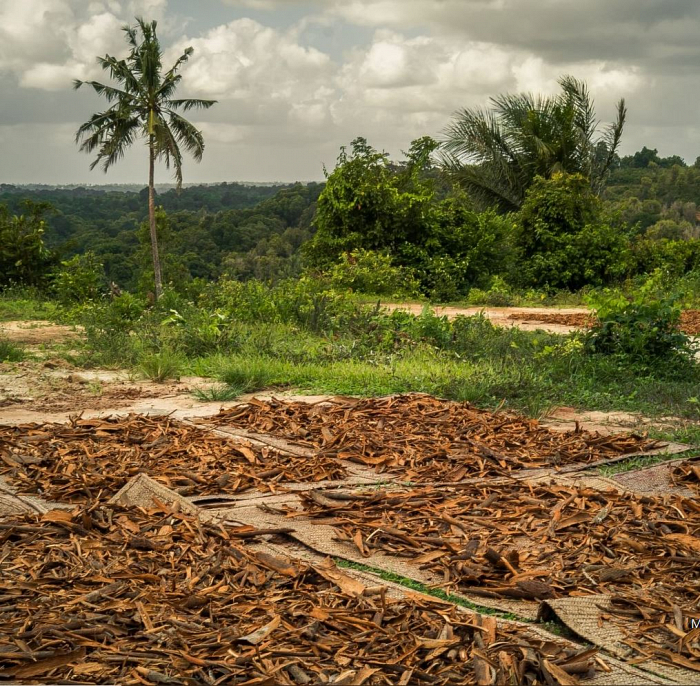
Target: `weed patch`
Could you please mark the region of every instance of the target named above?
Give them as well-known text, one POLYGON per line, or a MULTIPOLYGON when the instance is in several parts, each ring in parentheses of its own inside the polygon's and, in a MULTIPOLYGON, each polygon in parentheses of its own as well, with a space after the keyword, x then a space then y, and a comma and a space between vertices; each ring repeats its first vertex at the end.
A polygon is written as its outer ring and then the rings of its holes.
POLYGON ((0 362, 18 362, 25 359, 25 352, 21 347, 8 340, 0 338, 0 362))
POLYGON ((176 379, 180 378, 182 366, 182 359, 176 354, 168 350, 164 350, 158 353, 146 354, 140 361, 138 367, 141 373, 150 380, 156 382, 161 383, 167 380, 176 379))

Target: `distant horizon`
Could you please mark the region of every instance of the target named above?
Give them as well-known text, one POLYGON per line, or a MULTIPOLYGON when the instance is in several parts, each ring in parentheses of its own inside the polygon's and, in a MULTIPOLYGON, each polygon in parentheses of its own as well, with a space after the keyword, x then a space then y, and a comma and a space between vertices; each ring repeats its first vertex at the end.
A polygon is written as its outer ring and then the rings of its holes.
MULTIPOLYGON (((42 183, 20 183, 0 182, 0 188, 7 186, 16 188, 41 189, 64 189, 68 190, 80 188, 96 189, 107 188, 136 188, 140 190, 148 188, 147 184, 133 183, 126 182, 122 183, 104 183, 100 184, 88 183, 66 183, 62 184, 42 183)), ((183 182, 182 187, 187 188, 202 186, 219 186, 224 184, 262 187, 271 186, 288 186, 297 184, 306 185, 313 183, 319 183, 323 181, 307 180, 283 181, 239 181, 225 180, 223 181, 195 182, 183 182)), ((155 183, 155 189, 174 189, 178 186, 174 183, 155 183)))

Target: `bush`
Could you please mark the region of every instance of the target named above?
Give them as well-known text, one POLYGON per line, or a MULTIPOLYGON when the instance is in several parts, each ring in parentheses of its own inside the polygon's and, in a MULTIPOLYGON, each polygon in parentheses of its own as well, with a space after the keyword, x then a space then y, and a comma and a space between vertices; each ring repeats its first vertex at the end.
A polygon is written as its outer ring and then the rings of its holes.
POLYGON ((97 300, 106 288, 106 279, 103 266, 92 252, 88 252, 83 255, 77 255, 70 259, 61 263, 61 268, 54 274, 53 279, 52 289, 61 304, 67 306, 76 303, 83 303, 97 300))
POLYGON ((630 259, 627 239, 619 230, 603 221, 601 201, 593 194, 587 179, 580 175, 555 174, 551 179, 538 178, 528 192, 518 217, 517 242, 522 253, 513 279, 522 285, 558 289, 577 290, 587 285, 600 286, 620 280, 628 272, 630 259))
POLYGON ((673 297, 655 297, 653 293, 655 282, 651 279, 631 300, 617 291, 609 289, 591 296, 587 299, 596 311, 597 322, 584 336, 585 350, 591 354, 617 355, 623 363, 629 363, 646 369, 662 363, 672 366, 659 371, 673 371, 676 366, 693 362, 694 347, 690 338, 679 329, 681 308, 673 297))
POLYGON ((52 209, 47 203, 35 203, 27 200, 22 203, 25 213, 20 215, 10 215, 5 205, 0 205, 0 288, 15 285, 33 286, 41 288, 45 287, 51 270, 55 263, 54 256, 44 243, 45 223, 45 214, 52 209))
POLYGON ((340 289, 347 289, 364 294, 397 298, 416 298, 420 293, 420 285, 411 270, 404 267, 394 265, 390 256, 384 253, 368 250, 358 249, 343 255, 340 262, 336 263, 331 270, 329 276, 331 286, 340 289))
POLYGON ((140 361, 139 366, 139 370, 144 376, 152 381, 159 383, 172 379, 179 380, 183 361, 180 356, 169 350, 165 349, 160 352, 148 354, 144 355, 140 361))
POLYGON ((634 243, 632 247, 633 270, 637 273, 650 273, 659 268, 673 276, 679 277, 689 272, 696 270, 700 271, 700 239, 684 240, 670 240, 665 238, 658 240, 644 238, 634 243))

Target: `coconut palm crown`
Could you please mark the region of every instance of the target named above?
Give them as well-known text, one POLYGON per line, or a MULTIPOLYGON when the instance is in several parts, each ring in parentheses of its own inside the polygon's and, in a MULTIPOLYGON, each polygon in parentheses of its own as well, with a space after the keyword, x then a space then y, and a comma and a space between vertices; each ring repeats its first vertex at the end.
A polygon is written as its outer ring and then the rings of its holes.
POLYGON ((454 114, 441 142, 443 163, 458 184, 464 188, 480 206, 495 206, 505 212, 517 210, 522 204, 527 190, 538 175, 547 178, 558 172, 579 173, 588 178, 594 191, 599 193, 616 158, 626 117, 625 100, 618 101, 616 120, 598 135, 599 124, 590 94, 585 83, 570 76, 560 78, 561 93, 553 96, 537 96, 530 94, 507 94, 491 99, 492 109, 462 109, 454 114))
POLYGON ((80 150, 90 154, 97 151, 97 155, 90 168, 101 166, 105 172, 123 156, 128 148, 138 139, 146 139, 149 152, 149 220, 155 279, 155 295, 157 299, 162 293, 162 277, 159 257, 155 215, 155 195, 154 178, 156 161, 163 161, 168 169, 173 167, 178 188, 182 185, 183 148, 198 162, 202 159, 204 144, 202 133, 178 112, 211 107, 217 101, 197 99, 174 99, 175 92, 182 79, 180 70, 194 52, 192 47, 187 48, 168 71, 164 71, 162 60, 163 55, 156 31, 158 22, 136 18, 136 26, 123 26, 130 52, 124 60, 108 55, 98 58, 99 65, 110 75, 113 86, 95 81, 74 81, 75 90, 87 84, 110 104, 109 108, 94 115, 77 130, 76 141, 80 150))

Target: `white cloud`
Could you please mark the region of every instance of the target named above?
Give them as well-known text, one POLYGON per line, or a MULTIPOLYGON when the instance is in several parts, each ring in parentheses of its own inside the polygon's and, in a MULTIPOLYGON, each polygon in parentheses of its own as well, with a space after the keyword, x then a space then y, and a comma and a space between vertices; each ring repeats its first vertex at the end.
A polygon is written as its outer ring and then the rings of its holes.
POLYGON ((299 100, 309 91, 308 84, 328 75, 332 67, 329 57, 316 49, 305 47, 296 42, 294 33, 288 34, 265 26, 251 19, 241 19, 218 27, 197 38, 182 38, 166 54, 171 61, 187 46, 194 47, 194 54, 187 67, 186 78, 188 89, 206 96, 233 99, 267 98, 285 96, 299 100))
MULTIPOLYGON (((181 18, 167 10, 167 0, 0 0, 0 78, 12 87, 4 92, 10 102, 3 110, 8 121, 22 121, 22 95, 36 110, 35 122, 70 121, 67 147, 78 123, 102 104, 88 90, 74 96, 68 89, 72 78, 106 78, 94 59, 97 54, 125 54, 127 48, 120 27, 136 15, 158 18, 167 67, 190 45, 196 52, 183 70, 182 95, 218 99, 211 111, 189 115, 203 129, 208 146, 203 166, 189 166, 189 178, 308 178, 320 174, 321 162, 332 164, 339 147, 359 135, 396 155, 413 139, 424 134, 439 135, 457 108, 488 105, 489 96, 518 91, 556 92, 558 78, 565 72, 587 80, 603 120, 611 119, 614 101, 625 95, 630 105, 629 145, 656 143, 640 139, 651 131, 668 142, 676 129, 684 145, 695 146, 697 109, 686 93, 697 91, 693 54, 698 23, 687 20, 691 0, 677 0, 660 13, 652 0, 586 0, 391 0, 223 0, 218 6, 222 18, 233 14, 222 5, 253 10, 280 10, 267 23, 244 18, 224 23, 211 14, 211 28, 182 38, 181 18), (266 25, 287 20, 297 22, 287 29, 266 25), (308 9, 303 18, 288 9, 294 5, 308 9), (653 57, 652 64, 636 57, 641 49, 653 57), (688 61, 682 69, 668 73, 680 58, 688 61), (57 103, 40 112, 40 102, 57 103), (373 35, 357 26, 374 28, 373 35)), ((31 128, 14 128, 12 136, 31 136, 31 128)), ((128 160, 109 176, 127 175, 128 160)), ((79 157, 80 170, 87 169, 87 159, 79 157)), ((42 141, 50 140, 48 130, 41 129, 42 141)), ((198 26, 210 10, 203 7, 198 26)))
POLYGON ((126 49, 123 34, 120 29, 137 15, 143 15, 148 19, 162 16, 168 0, 130 0, 126 2, 110 0, 4 0, 0 6, 0 72, 8 72, 16 77, 21 87, 48 90, 68 88, 73 78, 96 78, 101 72, 96 63, 96 56, 107 54, 123 54, 126 49))

